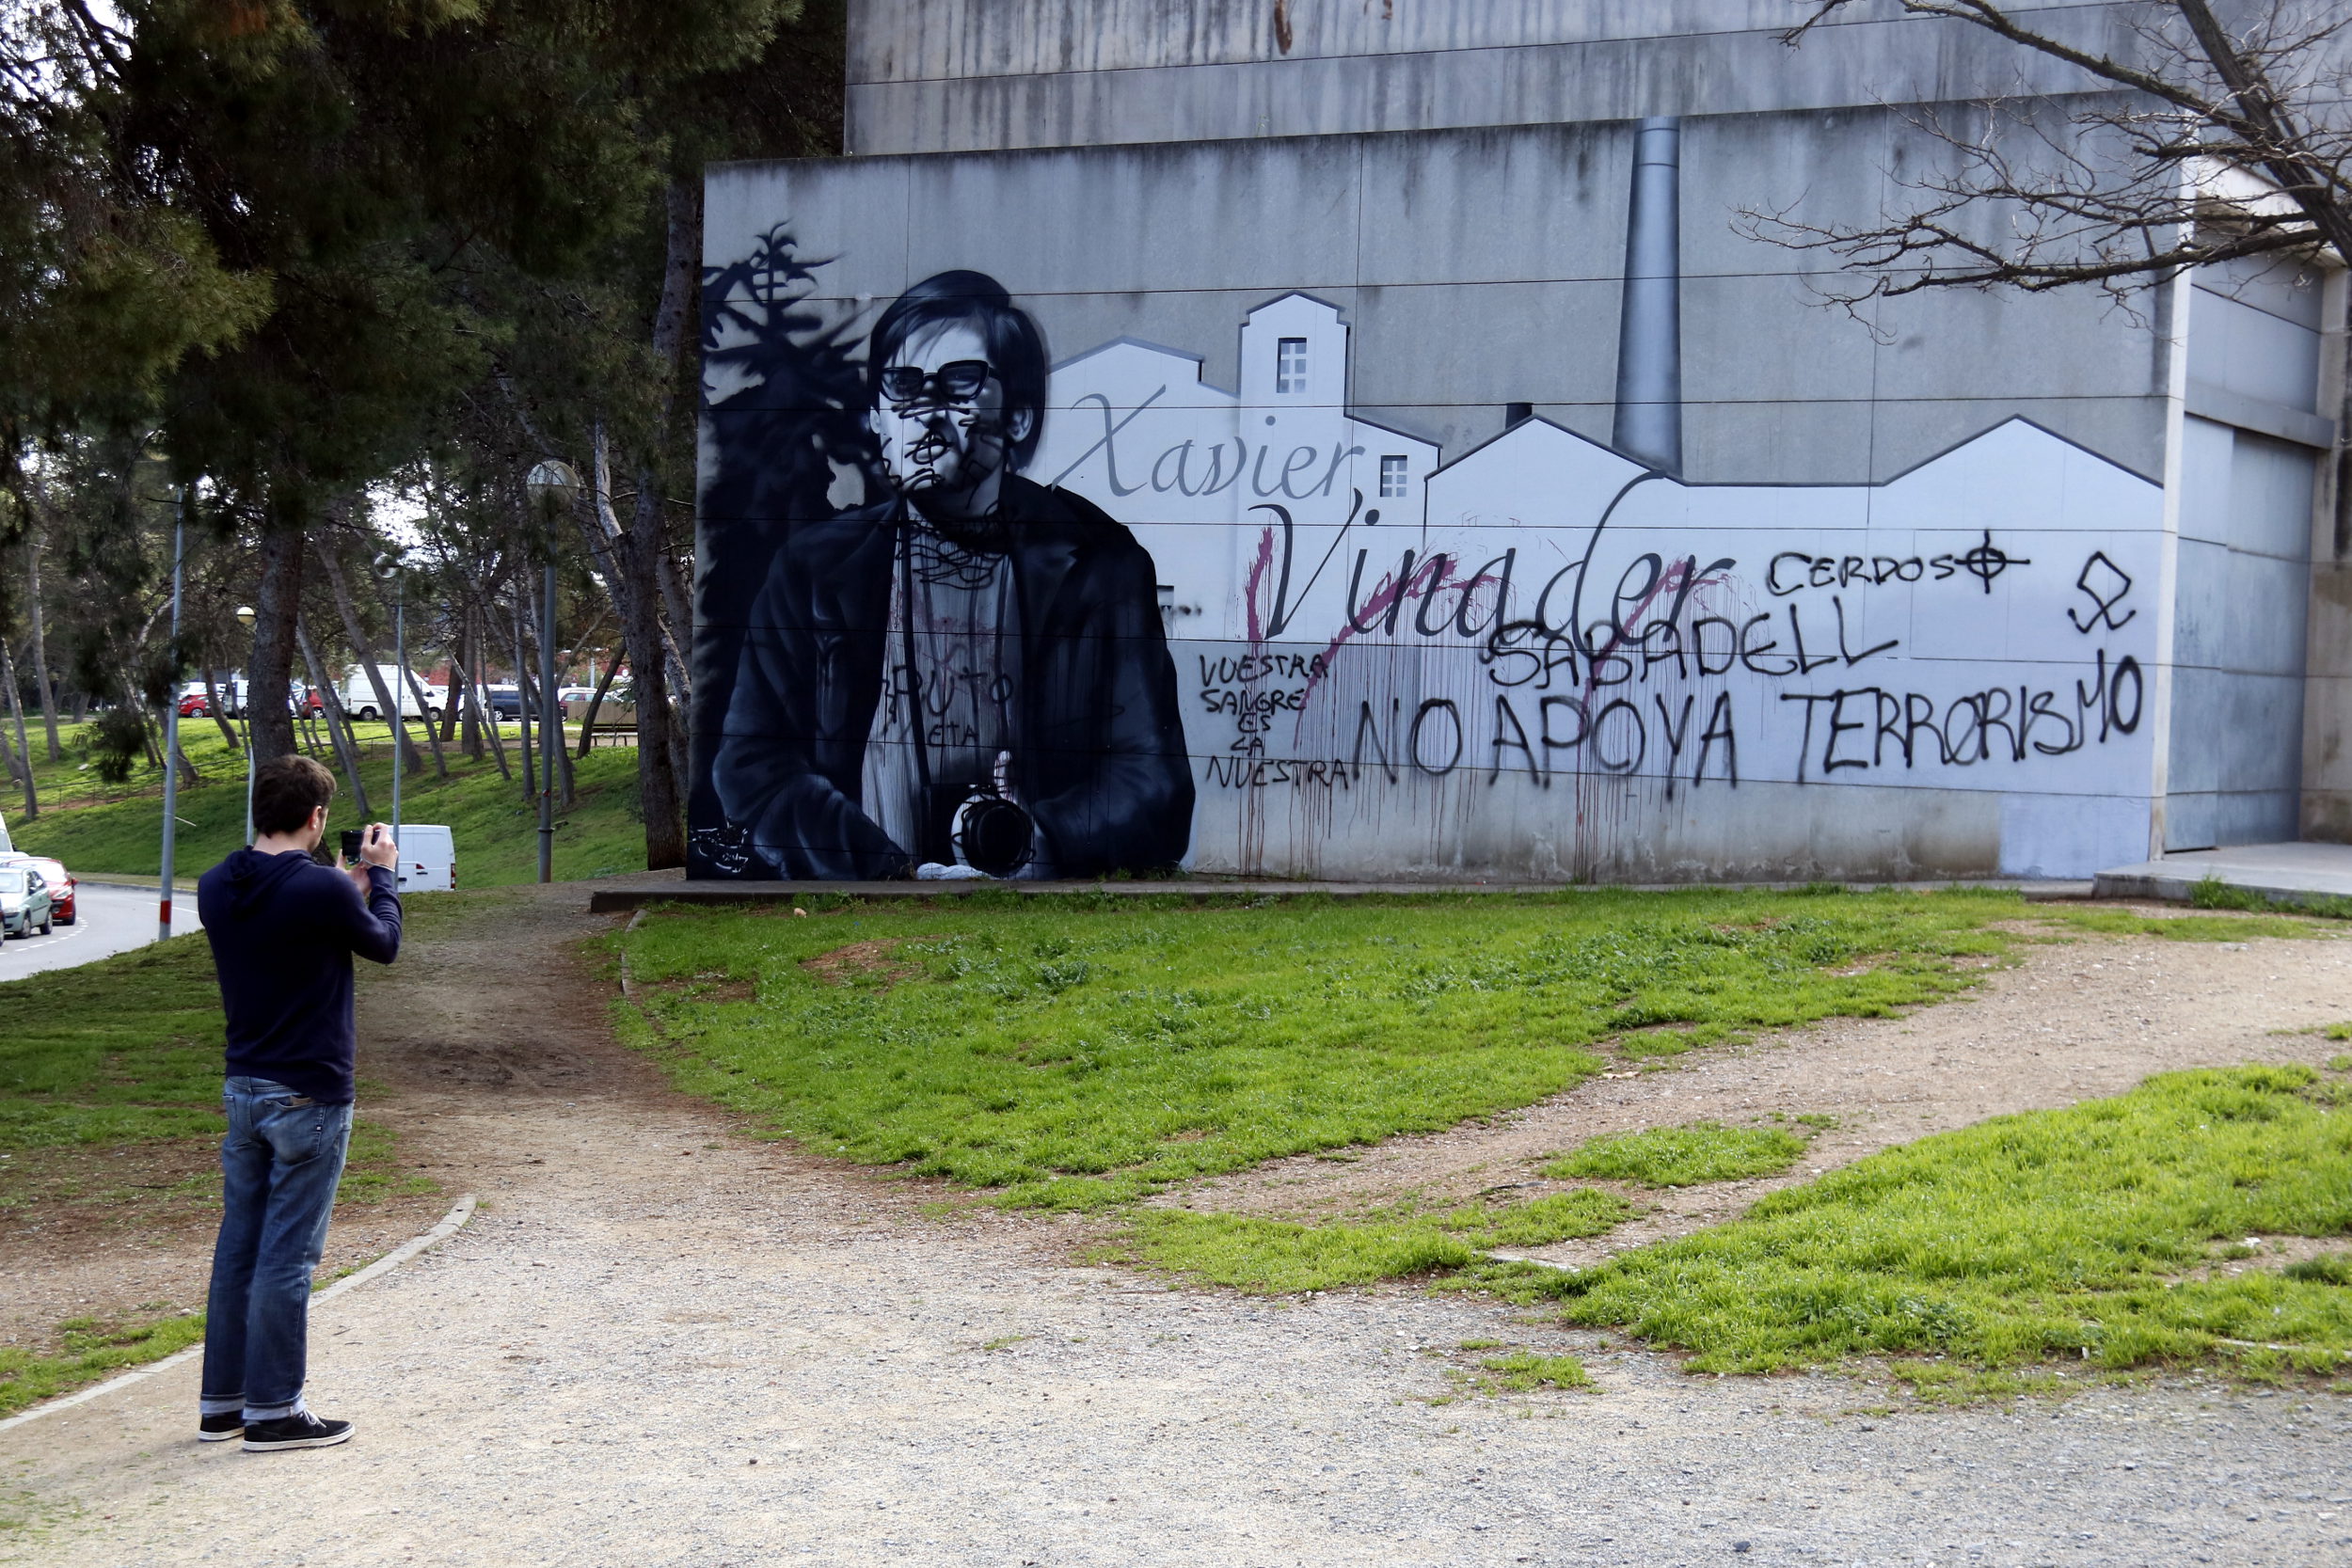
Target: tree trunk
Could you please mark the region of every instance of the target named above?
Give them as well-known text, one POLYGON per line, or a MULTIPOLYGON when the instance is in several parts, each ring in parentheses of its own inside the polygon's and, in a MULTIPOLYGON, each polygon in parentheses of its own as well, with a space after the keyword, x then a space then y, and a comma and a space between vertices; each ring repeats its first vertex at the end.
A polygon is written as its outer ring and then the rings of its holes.
POLYGON ((533 737, 535 707, 526 657, 522 626, 523 613, 518 602, 511 617, 520 735, 520 747, 524 779, 523 793, 526 800, 535 800, 538 791, 533 737))
POLYGON ((261 544, 253 648, 248 663, 247 720, 257 764, 296 752, 290 691, 294 653, 304 538, 298 529, 281 528, 265 534, 261 544))
POLYGON ((449 776, 441 738, 433 721, 425 688, 413 673, 404 668, 403 674, 425 716, 420 726, 425 734, 432 753, 437 778, 446 781, 449 776))
MULTIPOLYGON (((4 766, 8 778, 22 784, 31 777, 28 759, 21 760, 8 740, 6 726, 0 724, 0 766, 4 766)), ((28 821, 38 819, 38 797, 28 790, 24 803, 25 808, 24 820, 28 821)))
MULTIPOLYGON (((482 722, 477 674, 470 673, 479 671, 480 636, 478 630, 478 613, 470 605, 463 610, 460 623, 460 644, 453 660, 454 673, 464 686, 461 752, 478 762, 483 754, 482 722)), ((506 771, 501 749, 500 759, 501 772, 506 771)))
POLYGON ((321 691, 328 734, 351 788, 355 807, 361 821, 371 818, 372 812, 359 770, 357 743, 350 734, 337 689, 326 681, 324 668, 303 622, 297 614, 294 629, 312 685, 321 691))
POLYGON ((0 678, 6 681, 9 706, 15 727, 15 751, 8 763, 10 770, 18 779, 23 788, 25 821, 36 820, 39 816, 39 804, 20 693, 12 660, 4 637, 0 639, 0 678))
POLYGON ((446 748, 456 738, 461 713, 465 710, 462 696, 456 681, 453 663, 452 670, 445 672, 449 677, 445 689, 447 693, 439 725, 439 743, 446 748))
MULTIPOLYGON (((623 638, 642 654, 634 669, 641 806, 645 827, 647 869, 661 869, 685 863, 684 811, 685 769, 678 765, 682 731, 673 716, 660 622, 663 497, 651 450, 639 467, 636 504, 621 562, 630 584, 623 638)), ((680 365, 700 259, 699 184, 677 180, 665 192, 667 229, 662 287, 653 326, 653 351, 666 381, 659 430, 666 434, 677 411, 680 365)))
MULTIPOLYGON (((559 809, 570 810, 577 801, 568 747, 564 742, 559 689, 549 689, 541 684, 534 687, 539 696, 535 711, 540 715, 540 764, 559 809)), ((541 643, 547 608, 539 587, 527 583, 528 641, 527 655, 533 672, 545 670, 547 661, 541 643)))
POLYGON ((331 542, 322 544, 315 552, 328 581, 350 646, 359 661, 381 713, 389 726, 405 770, 412 774, 421 770, 421 758, 407 735, 402 702, 404 694, 393 691, 380 673, 376 652, 359 619, 345 574, 331 542))
POLYGON ((613 681, 615 673, 625 654, 626 642, 613 649, 588 704, 583 718, 578 755, 584 759, 590 753, 596 719, 601 705, 613 681))
POLYGON ((665 548, 657 553, 657 574, 673 636, 668 646, 673 658, 671 676, 681 706, 691 702, 691 673, 683 659, 683 647, 691 642, 692 625, 691 603, 680 582, 672 552, 665 548))
POLYGON ((232 753, 241 752, 243 748, 239 737, 228 720, 213 670, 208 665, 203 672, 208 711, 224 736, 225 743, 232 753))
POLYGON ((38 693, 45 726, 48 759, 53 764, 63 761, 58 736, 55 689, 48 673, 40 575, 41 538, 38 516, 27 543, 29 619, 38 693))
MULTIPOLYGON (((455 662, 455 674, 464 682, 469 743, 475 748, 471 753, 477 760, 481 754, 479 734, 480 728, 487 728, 496 762, 502 777, 511 780, 512 775, 494 717, 482 714, 478 666, 469 666, 461 659, 455 662)), ((479 638, 469 638, 478 645, 479 638)))

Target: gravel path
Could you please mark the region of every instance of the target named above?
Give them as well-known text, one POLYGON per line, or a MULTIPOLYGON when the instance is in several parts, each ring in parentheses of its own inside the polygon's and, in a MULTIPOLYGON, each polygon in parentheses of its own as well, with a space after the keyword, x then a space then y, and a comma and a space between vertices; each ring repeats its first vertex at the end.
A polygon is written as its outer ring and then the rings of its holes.
POLYGON ((1507 1307, 1399 1290, 1275 1303, 1186 1291, 1070 1261, 1083 1225, 924 1205, 938 1193, 873 1180, 739 1136, 721 1116, 660 1091, 597 1027, 604 994, 558 947, 593 926, 554 901, 515 900, 489 939, 463 939, 367 1000, 371 1045, 411 1137, 485 1206, 468 1230, 389 1277, 325 1305, 314 1317, 314 1398, 360 1428, 345 1449, 264 1457, 192 1442, 193 1367, 0 1436, 2 1560, 55 1565, 304 1564, 1044 1564, 1964 1563, 2304 1565, 2352 1560, 2352 1405, 2329 1395, 2247 1393, 2200 1382, 2089 1392, 2065 1404, 1873 1417, 1869 1387, 1838 1378, 1693 1379, 1671 1359, 1522 1321, 1507 1307), (1454 1398, 1466 1338, 1583 1354, 1598 1392, 1454 1398), (543 978, 544 995, 485 1009, 481 986, 516 964, 543 978))

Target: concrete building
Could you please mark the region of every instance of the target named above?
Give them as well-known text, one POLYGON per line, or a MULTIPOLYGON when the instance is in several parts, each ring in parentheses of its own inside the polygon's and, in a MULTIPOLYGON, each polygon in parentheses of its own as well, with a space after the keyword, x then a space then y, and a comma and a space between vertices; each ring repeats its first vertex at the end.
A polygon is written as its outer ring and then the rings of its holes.
MULTIPOLYGON (((1788 49, 1788 0, 1655 0, 1614 6, 1397 0, 867 0, 852 8, 846 157, 713 167, 707 182, 706 398, 694 864, 697 875, 1076 874, 1162 863, 1275 875, 1499 879, 2075 876, 2160 851, 2352 832, 2352 765, 2342 737, 2352 629, 2328 464, 2343 372, 2343 276, 2296 263, 2237 267, 2157 291, 2132 313, 2096 293, 1931 293, 1825 309, 1815 255, 1759 238, 1753 214, 1867 223, 1939 154, 1919 119, 1964 119, 1989 96, 2064 105, 2090 85, 1982 35, 1863 6, 1788 49), (1141 548, 1155 605, 1044 623, 1062 563, 930 522, 889 421, 928 416, 955 442, 998 440, 1040 540, 1079 506, 1094 541, 1141 548), (1014 315, 1041 334, 1052 371, 1029 412, 995 379, 957 415, 922 336, 963 323, 992 375, 1014 315), (920 319, 902 341, 914 403, 890 402, 865 360, 877 321, 920 319), (1016 847, 975 858, 987 820, 1016 847)), ((2024 6, 2104 50, 2134 46, 2117 5, 2024 6)))

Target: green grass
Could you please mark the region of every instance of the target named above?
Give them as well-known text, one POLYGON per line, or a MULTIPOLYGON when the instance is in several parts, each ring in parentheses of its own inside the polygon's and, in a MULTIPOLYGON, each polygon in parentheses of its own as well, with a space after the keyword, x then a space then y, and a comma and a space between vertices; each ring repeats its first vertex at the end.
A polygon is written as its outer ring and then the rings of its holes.
POLYGON ((205 938, 191 934, 72 968, 50 971, 0 985, 0 1149, 13 1152, 60 1145, 117 1144, 135 1140, 218 1133, 224 1039, 219 1000, 205 938))
POLYGON ((2042 905, 2033 911, 2037 920, 2058 924, 2071 930, 2108 936, 2150 937, 2179 942, 2242 941, 2256 939, 2331 938, 2340 934, 2336 930, 2304 915, 2299 910, 2264 906, 2270 918, 2256 914, 2145 916, 2122 909, 2101 906, 2065 908, 2042 905))
POLYGON ((0 1419, 41 1401, 100 1380, 115 1372, 164 1357, 202 1339, 203 1314, 181 1313, 125 1323, 104 1323, 88 1318, 72 1320, 59 1325, 65 1347, 61 1354, 40 1355, 10 1346, 0 1346, 0 1419))
POLYGON ((1708 1120, 1597 1137, 1543 1169, 1546 1176, 1561 1180, 1582 1178, 1629 1180, 1658 1187, 1677 1187, 1770 1175, 1787 1169, 1807 1148, 1804 1138, 1776 1128, 1732 1128, 1708 1120))
POLYGON ((1480 1366, 1484 1376, 1472 1380, 1484 1392, 1530 1392, 1541 1387, 1567 1389, 1591 1387, 1593 1382, 1580 1361, 1568 1354, 1545 1355, 1531 1352, 1518 1352, 1481 1359, 1480 1366))
POLYGON ((1965 1367, 2000 1370, 2086 1360, 2111 1370, 2224 1359, 2255 1375, 2335 1370, 2352 1354, 2352 1298, 2333 1266, 2189 1277, 2225 1244, 2248 1236, 2352 1234, 2352 1117, 2307 1067, 2253 1067, 2163 1074, 2122 1097, 2001 1118, 1892 1149, 1762 1201, 1742 1220, 1622 1256, 1585 1271, 1518 1281, 1522 1293, 1562 1296, 1567 1322, 1623 1326, 1651 1341, 1690 1351, 1692 1370, 1759 1372, 1856 1357, 1944 1357, 1965 1367))
POLYGON ((2322 1255, 2289 1265, 2281 1272, 2286 1278, 2352 1288, 2352 1252, 2339 1252, 2322 1255))
POLYGON ((2295 913, 2341 920, 2352 920, 2352 898, 2336 895, 2316 895, 2290 900, 2276 898, 2225 882, 2217 876, 2210 875, 2191 886, 2188 902, 2198 909, 2295 913))
MULTIPOLYGON (((160 869, 161 776, 144 768, 121 787, 102 786, 71 757, 83 739, 78 730, 68 731, 68 763, 36 762, 36 782, 43 814, 29 823, 22 816, 21 800, 0 788, 0 803, 18 848, 59 858, 76 874, 154 876, 160 869)), ((403 819, 450 825, 455 839, 461 887, 475 888, 534 880, 536 874, 536 806, 521 797, 519 758, 509 730, 509 758, 516 778, 502 780, 490 757, 472 763, 449 747, 450 780, 434 777, 428 752, 423 771, 403 781, 403 819)), ((553 874, 561 880, 643 868, 643 823, 637 812, 636 752, 630 748, 603 748, 576 762, 578 804, 558 816, 553 874)), ((176 870, 192 877, 216 863, 243 842, 246 768, 242 753, 229 750, 211 721, 183 721, 182 746, 206 782, 179 791, 176 870)), ((391 763, 389 725, 356 725, 363 754, 361 772, 375 817, 389 818, 391 763)), ((339 794, 330 815, 334 826, 356 826, 358 818, 333 755, 321 757, 338 773, 339 794)), ((46 753, 36 736, 36 759, 46 753)))
POLYGON ((1954 960, 1997 961, 2021 938, 1986 927, 2026 912, 2014 895, 1993 893, 1814 896, 1722 892, 1598 893, 1259 900, 989 894, 937 902, 819 900, 807 920, 768 911, 670 908, 617 939, 639 987, 618 1014, 624 1037, 658 1053, 676 1081, 821 1152, 993 1189, 1009 1203, 1091 1208, 1284 1155, 1344 1148, 1512 1109, 1574 1086, 1602 1068, 1601 1049, 1654 1055, 1835 1015, 1884 1017, 1966 988, 1980 974, 1954 960), (808 960, 846 948, 821 974, 808 960))
POLYGON ((1311 1225, 1224 1213, 1150 1208, 1132 1210, 1113 1255, 1142 1265, 1254 1293, 1281 1293, 1335 1289, 1464 1269, 1496 1245, 1530 1246, 1604 1233, 1632 1214, 1632 1206, 1612 1194, 1583 1188, 1502 1207, 1475 1203, 1431 1213, 1402 1212, 1365 1220, 1311 1225))

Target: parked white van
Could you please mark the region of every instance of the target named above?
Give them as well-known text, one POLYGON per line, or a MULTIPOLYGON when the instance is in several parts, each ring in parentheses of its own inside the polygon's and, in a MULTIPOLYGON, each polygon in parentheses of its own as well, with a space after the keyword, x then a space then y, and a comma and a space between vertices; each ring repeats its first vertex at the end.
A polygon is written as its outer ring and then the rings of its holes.
POLYGON ((398 892, 453 891, 456 886, 453 829, 445 825, 403 823, 398 832, 398 892))
MULTIPOLYGON (((346 712, 361 721, 374 721, 386 716, 363 665, 347 666, 338 698, 346 712)), ((375 666, 387 689, 391 692, 404 717, 413 719, 440 716, 437 702, 439 689, 425 686, 426 702, 421 705, 398 664, 375 666)))

